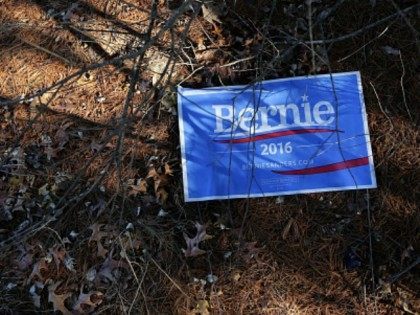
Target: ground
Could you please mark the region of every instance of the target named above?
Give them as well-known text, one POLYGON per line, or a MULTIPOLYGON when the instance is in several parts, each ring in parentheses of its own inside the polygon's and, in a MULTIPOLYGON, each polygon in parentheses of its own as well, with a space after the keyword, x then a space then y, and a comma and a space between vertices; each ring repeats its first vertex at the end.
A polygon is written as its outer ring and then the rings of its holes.
POLYGON ((88 0, 82 1, 0 0, 0 313, 15 314, 40 312, 85 313, 214 314, 417 314, 419 310, 419 170, 417 90, 419 77, 418 6, 415 1, 251 1, 204 2, 187 1, 114 1, 88 0), (292 196, 192 203, 185 203, 183 198, 176 102, 176 86, 200 87, 252 83, 264 79, 356 70, 361 72, 378 184, 378 189, 292 196))

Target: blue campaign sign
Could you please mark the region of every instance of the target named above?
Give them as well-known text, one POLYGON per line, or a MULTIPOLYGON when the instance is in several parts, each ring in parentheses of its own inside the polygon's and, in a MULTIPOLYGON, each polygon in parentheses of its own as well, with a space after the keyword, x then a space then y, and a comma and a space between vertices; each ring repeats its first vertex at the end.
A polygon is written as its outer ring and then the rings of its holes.
POLYGON ((367 188, 376 188, 376 181, 360 75, 359 71, 333 74, 289 78, 265 81, 245 86, 229 86, 200 89, 178 88, 179 119, 185 201, 271 196, 367 188))

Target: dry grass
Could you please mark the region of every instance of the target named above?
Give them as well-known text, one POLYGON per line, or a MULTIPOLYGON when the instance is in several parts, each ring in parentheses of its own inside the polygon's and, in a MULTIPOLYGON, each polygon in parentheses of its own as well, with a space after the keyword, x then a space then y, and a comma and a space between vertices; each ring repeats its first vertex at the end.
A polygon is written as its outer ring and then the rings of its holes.
MULTIPOLYGON (((81 287, 86 291, 99 291, 105 295, 96 312, 166 314, 224 314, 391 314, 420 312, 418 267, 410 269, 390 284, 389 278, 419 259, 419 161, 416 99, 418 78, 417 43, 413 37, 412 26, 416 27, 415 14, 404 19, 397 17, 360 35, 328 46, 329 64, 317 59, 317 68, 312 70, 310 46, 284 40, 280 35, 286 32, 301 40, 308 40, 307 32, 295 27, 297 19, 283 13, 292 2, 280 0, 272 11, 272 1, 256 1, 252 6, 230 0, 229 13, 221 26, 211 24, 191 10, 181 15, 170 31, 165 31, 145 53, 140 64, 141 70, 129 107, 124 107, 132 80, 134 59, 114 62, 89 70, 46 93, 7 107, 0 105, 0 208, 0 312, 13 314, 52 310, 47 287, 51 282, 64 281, 60 291, 73 293, 66 306, 75 302, 81 287), (334 72, 361 69, 379 187, 375 190, 290 196, 280 203, 274 198, 188 204, 183 203, 176 121, 173 94, 175 85, 186 78, 185 85, 194 86, 247 83, 260 79, 328 71, 328 65, 334 72), (184 233, 193 235, 195 221, 207 224, 207 232, 214 237, 203 244, 207 254, 192 258, 183 257, 184 233), (27 281, 38 262, 67 237, 70 242, 65 244, 67 255, 75 260, 75 273, 53 261, 32 280, 27 281), (108 284, 85 280, 89 270, 103 271, 107 256, 125 264, 108 284), (109 252, 101 258, 90 228, 96 223, 104 224, 103 247, 109 252), (46 284, 40 292, 40 308, 35 308, 29 289, 36 280, 46 284), (350 270, 345 265, 350 250, 359 258, 360 266, 350 270), (14 208, 11 221, 3 217, 6 203, 11 198, 14 208), (18 148, 17 166, 5 167, 14 148, 18 148), (383 45, 401 49, 401 57, 384 53, 383 45), (133 182, 146 182, 146 189, 133 194, 133 182), (167 164, 175 165, 170 173, 164 170, 167 164), (71 230, 79 233, 75 240, 70 238, 71 230), (217 276, 217 282, 208 281, 208 275, 217 276), (169 213, 165 216, 160 215, 162 209, 169 213), (17 208, 22 199, 24 208, 17 208)), ((113 1, 87 0, 63 21, 70 4, 66 1, 11 0, 0 3, 0 103, 31 95, 86 67, 132 52, 147 30, 153 11, 149 1, 113 1), (109 36, 109 31, 125 33, 124 45, 109 36)), ((395 12, 392 1, 379 3, 372 9, 368 1, 346 1, 323 25, 323 30, 315 28, 315 38, 334 37, 350 33, 395 12)), ((157 1, 156 20, 150 36, 156 36, 181 2, 157 1)), ((304 19, 306 13, 304 5, 293 14, 304 19)), ((317 52, 325 54, 320 45, 317 52)))

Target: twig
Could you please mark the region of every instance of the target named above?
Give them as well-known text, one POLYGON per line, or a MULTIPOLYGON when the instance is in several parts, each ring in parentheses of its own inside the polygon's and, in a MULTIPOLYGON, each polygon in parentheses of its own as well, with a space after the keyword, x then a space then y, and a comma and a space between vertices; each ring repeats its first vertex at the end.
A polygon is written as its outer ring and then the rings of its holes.
POLYGON ((181 81, 180 80, 179 84, 185 83, 184 82, 191 78, 194 74, 204 68, 204 66, 199 66, 201 67, 197 68, 193 71, 185 78, 181 81))
POLYGON ((220 68, 227 67, 240 63, 246 61, 251 60, 255 58, 255 56, 252 56, 248 57, 237 60, 231 62, 220 66, 220 68))
POLYGON ((172 279, 165 270, 161 268, 159 264, 151 257, 148 257, 160 271, 164 274, 177 289, 184 295, 188 298, 190 298, 189 297, 175 281, 175 280, 172 279))
POLYGON ((385 111, 382 106, 381 101, 377 92, 372 82, 371 81, 369 82, 372 87, 373 90, 378 101, 378 104, 382 113, 383 113, 389 122, 391 126, 391 130, 390 128, 389 133, 393 131, 394 130, 394 126, 392 121, 385 111))
POLYGON ((375 285, 374 276, 374 272, 373 253, 373 249, 372 236, 371 229, 372 231, 371 220, 370 201, 370 199, 369 190, 366 190, 366 197, 368 222, 369 236, 369 259, 371 271, 371 278, 373 287, 373 289, 375 285))
MULTIPOLYGON (((132 302, 128 311, 128 314, 131 314, 135 303, 138 297, 139 292, 141 291, 142 294, 145 301, 146 303, 146 297, 145 299, 144 293, 142 289, 142 285, 147 271, 148 267, 149 264, 147 263, 141 279, 140 282, 137 281, 138 286, 136 291, 135 296, 132 302)), ((149 314, 149 310, 148 309, 147 304, 145 304, 147 314, 149 314)))
POLYGON ((139 50, 128 53, 121 56, 117 57, 97 63, 89 65, 59 81, 53 84, 48 87, 41 89, 37 92, 26 96, 27 97, 21 98, 21 97, 10 100, 0 101, 0 106, 11 106, 28 100, 42 95, 58 86, 61 86, 75 78, 91 70, 95 70, 106 66, 113 65, 119 65, 124 61, 128 59, 134 59, 141 55, 145 53, 145 51, 155 44, 162 35, 175 24, 178 18, 188 7, 191 1, 187 0, 179 7, 176 11, 166 22, 163 27, 159 30, 155 36, 151 37, 149 41, 144 43, 144 44, 139 50))
POLYGON ((402 70, 402 74, 400 79, 400 83, 402 91, 404 105, 407 112, 411 121, 413 121, 413 119, 407 103, 406 95, 404 85, 404 78, 406 73, 401 51, 399 51, 399 57, 401 62, 402 70))
POLYGON ((386 22, 394 18, 399 15, 401 15, 407 13, 412 10, 418 8, 419 5, 414 5, 402 10, 397 12, 377 21, 353 32, 345 35, 330 39, 327 39, 323 40, 323 39, 311 41, 307 41, 304 43, 309 44, 326 44, 335 43, 341 41, 346 40, 350 38, 355 37, 365 32, 366 31, 386 22))
POLYGON ((401 10, 395 2, 394 0, 389 0, 394 7, 394 8, 398 10, 399 13, 410 29, 413 34, 416 45, 416 47, 419 54, 420 51, 419 38, 419 34, 418 32, 410 22, 407 17, 403 14, 402 15, 401 10))
POLYGON ((307 12, 308 17, 309 31, 310 42, 311 50, 312 71, 315 73, 316 72, 315 57, 315 52, 313 40, 313 36, 312 9, 312 0, 307 0, 306 2, 308 9, 308 14, 307 12))
MULTIPOLYGON (((373 251, 372 232, 371 219, 370 198, 369 191, 367 188, 366 193, 366 198, 368 222, 368 226, 369 244, 369 262, 371 270, 371 274, 372 288, 373 292, 375 289, 375 283, 374 268, 373 251)), ((376 298, 374 301, 374 308, 376 314, 376 298)))
POLYGON ((337 0, 334 5, 325 10, 322 11, 317 17, 315 22, 313 26, 317 26, 318 24, 323 22, 340 7, 346 0, 337 0))
POLYGON ((412 263, 404 269, 401 271, 393 275, 388 278, 387 282, 392 284, 393 283, 395 282, 405 274, 415 267, 419 264, 420 264, 420 257, 416 257, 418 258, 412 263))
POLYGON ((387 26, 378 36, 369 41, 365 44, 350 54, 345 57, 342 58, 337 61, 337 62, 341 62, 346 60, 357 53, 371 43, 376 40, 383 36, 389 29, 389 26, 387 26))
POLYGON ((74 64, 66 58, 56 53, 38 45, 34 43, 28 41, 22 38, 20 38, 21 41, 30 46, 37 49, 42 51, 59 59, 63 61, 67 64, 71 66, 74 64))

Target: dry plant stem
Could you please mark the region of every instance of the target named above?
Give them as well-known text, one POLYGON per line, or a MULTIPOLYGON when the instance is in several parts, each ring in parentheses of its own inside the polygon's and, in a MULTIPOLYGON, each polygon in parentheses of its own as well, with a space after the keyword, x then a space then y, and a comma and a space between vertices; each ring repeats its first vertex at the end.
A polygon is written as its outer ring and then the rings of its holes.
POLYGON ((381 111, 385 116, 389 122, 391 127, 389 131, 390 133, 394 130, 394 126, 392 121, 390 117, 387 114, 383 108, 382 105, 381 101, 377 92, 372 82, 371 81, 369 82, 373 90, 378 102, 379 107, 381 111))
POLYGON ((407 113, 411 121, 413 122, 413 118, 409 109, 406 96, 404 84, 404 80, 406 73, 401 51, 399 51, 399 56, 401 63, 402 70, 402 74, 400 79, 400 83, 402 92, 404 105, 407 113))
POLYGON ((400 15, 403 19, 407 25, 410 29, 413 34, 414 39, 416 46, 418 54, 420 54, 419 34, 419 33, 412 24, 409 20, 402 12, 400 8, 395 2, 394 0, 389 0, 394 7, 396 9, 397 9, 400 15))
POLYGON ((145 276, 146 275, 149 263, 146 263, 145 269, 143 273, 142 272, 142 277, 140 281, 138 282, 137 283, 138 286, 136 290, 135 295, 128 311, 128 314, 131 314, 134 306, 137 300, 139 293, 141 292, 142 295, 144 300, 146 311, 147 314, 149 314, 149 310, 147 306, 147 303, 145 295, 142 288, 143 283, 145 276))
MULTIPOLYGON (((398 198, 406 196, 405 192, 401 193, 390 189, 395 181, 391 176, 385 185, 389 185, 388 189, 384 186, 378 193, 370 192, 372 198, 370 202, 376 201, 374 207, 369 206, 371 211, 368 218, 358 216, 357 227, 346 229, 345 234, 335 235, 331 237, 317 233, 316 227, 330 223, 335 220, 324 221, 324 213, 314 214, 314 206, 326 207, 326 211, 340 209, 337 213, 345 212, 346 194, 336 193, 322 195, 329 202, 333 202, 332 207, 327 206, 325 202, 318 202, 317 196, 288 197, 286 205, 276 205, 271 198, 263 198, 259 200, 245 200, 241 202, 232 202, 235 211, 239 211, 239 220, 232 227, 241 223, 244 210, 248 211, 245 217, 246 222, 242 230, 244 240, 267 243, 267 250, 262 249, 262 254, 267 263, 260 261, 261 256, 245 264, 235 257, 238 253, 234 253, 231 258, 224 260, 220 263, 222 251, 231 250, 238 243, 229 241, 219 249, 218 229, 211 229, 216 238, 208 243, 209 249, 207 256, 186 262, 182 257, 173 252, 179 248, 170 242, 177 243, 178 226, 185 224, 181 221, 197 220, 197 215, 201 221, 206 222, 214 209, 220 210, 219 206, 228 206, 223 203, 201 203, 197 205, 188 204, 184 205, 180 200, 182 192, 177 181, 175 191, 168 189, 169 195, 173 200, 174 207, 168 210, 172 213, 164 219, 155 219, 155 204, 149 209, 146 205, 140 216, 134 218, 131 214, 127 216, 129 199, 126 195, 128 187, 122 185, 123 189, 118 196, 116 190, 106 192, 106 204, 105 209, 109 209, 114 202, 117 206, 122 199, 127 198, 124 207, 124 200, 121 204, 124 211, 124 221, 117 222, 118 228, 123 228, 130 220, 135 226, 136 234, 144 243, 144 248, 153 248, 158 243, 156 254, 150 254, 161 268, 156 267, 146 254, 140 258, 137 252, 132 253, 129 246, 121 249, 129 252, 128 265, 129 288, 122 288, 115 283, 111 284, 103 295, 108 297, 96 311, 100 313, 117 312, 128 314, 142 313, 161 314, 176 312, 189 314, 197 310, 194 308, 196 300, 208 302, 211 308, 210 312, 219 313, 235 314, 239 313, 254 314, 261 312, 276 314, 288 312, 297 314, 304 313, 311 314, 324 311, 339 314, 346 311, 351 312, 386 313, 385 309, 392 313, 398 306, 394 304, 385 305, 381 302, 374 306, 374 295, 366 291, 366 287, 370 287, 370 277, 373 273, 374 269, 370 263, 378 249, 373 240, 373 250, 371 243, 371 238, 375 239, 373 234, 376 230, 387 233, 384 242, 389 236, 388 232, 380 229, 385 223, 388 227, 389 222, 402 222, 396 216, 390 220, 386 217, 388 209, 392 207, 393 200, 388 200, 386 196, 395 198, 397 205, 392 211, 399 212, 398 198), (370 261, 357 271, 365 271, 365 277, 360 278, 359 272, 349 273, 345 275, 346 280, 339 271, 342 265, 342 246, 347 246, 349 242, 357 242, 358 251, 370 261), (218 276, 220 280, 201 289, 187 280, 190 276, 202 277, 209 272, 218 276), (277 228, 284 226, 289 218, 293 219, 292 231, 289 235, 290 239, 276 236, 277 228), (237 281, 231 281, 231 272, 235 272, 238 267, 241 278, 237 281), (332 250, 326 250, 326 255, 319 260, 317 254, 322 252, 329 244, 332 250), (176 288, 174 282, 187 294, 188 298, 176 288), (360 228, 365 230, 365 237, 359 237, 360 228), (332 297, 335 301, 323 300, 324 295, 332 297), (381 193, 388 193, 381 201, 378 197, 381 193), (334 269, 329 273, 329 261, 334 269), (305 209, 295 215, 294 210, 305 209), (308 261, 301 261, 300 253, 308 261), (251 224, 253 219, 258 220, 258 224, 251 224), (381 219, 377 220, 376 213, 381 214, 381 219), (269 283, 280 280, 273 286, 269 283), (340 275, 342 279, 333 280, 340 275), (306 241, 310 241, 311 245, 307 246, 306 241), (272 255, 276 256, 274 260, 270 259, 272 255), (364 222, 371 217, 371 222, 364 222), (365 294, 365 301, 363 304, 363 294, 365 294), (336 301, 340 301, 344 305, 340 305, 336 301), (369 234, 366 235, 369 224, 369 234), (186 264, 188 270, 184 272, 186 264), (284 279, 277 279, 283 275, 284 279), (240 209, 235 209, 238 204, 240 209), (312 258, 312 252, 316 256, 312 258), (149 264, 154 268, 148 268, 149 264), (296 232, 298 236, 293 235, 296 232), (306 228, 310 228, 309 232, 306 228)), ((142 94, 140 104, 134 102, 134 97, 129 106, 126 118, 125 133, 122 139, 123 148, 119 160, 122 169, 113 185, 126 176, 135 170, 136 164, 146 154, 155 145, 157 149, 152 154, 160 157, 163 152, 159 152, 159 145, 155 144, 142 147, 142 140, 138 141, 139 137, 143 139, 148 138, 140 136, 143 130, 147 130, 148 125, 159 120, 161 109, 156 107, 159 103, 160 96, 165 94, 166 88, 174 88, 173 84, 165 84, 163 76, 159 76, 159 83, 142 94), (139 126, 138 134, 133 134, 133 126, 139 126), (133 148, 129 148, 128 141, 129 136, 131 137, 129 141, 134 144, 133 148), (140 114, 137 116, 133 115, 134 111, 140 114)), ((69 187, 74 184, 76 185, 70 190, 65 192, 66 196, 57 209, 65 209, 60 217, 53 218, 57 221, 48 221, 48 225, 40 229, 39 222, 30 227, 31 229, 18 234, 24 236, 21 241, 25 242, 26 237, 31 234, 35 234, 28 242, 40 240, 48 249, 49 244, 56 241, 54 236, 47 232, 52 228, 63 237, 67 230, 69 220, 73 220, 79 210, 87 215, 82 204, 82 200, 87 198, 97 200, 96 188, 103 181, 102 170, 105 166, 115 171, 115 157, 118 153, 118 149, 104 150, 98 155, 94 154, 102 163, 93 163, 98 174, 89 175, 89 181, 85 185, 85 178, 77 176, 79 180, 73 181, 80 170, 73 171, 69 187), (87 189, 91 194, 85 194, 87 189), (45 235, 46 239, 39 239, 45 235)), ((367 102, 375 102, 375 95, 379 105, 375 108, 371 108, 370 115, 371 116, 376 148, 378 153, 377 162, 384 163, 384 167, 380 167, 380 173, 385 173, 385 178, 390 175, 395 158, 404 159, 400 150, 407 149, 406 145, 411 139, 412 124, 404 124, 404 128, 409 125, 408 129, 403 130, 400 119, 405 121, 408 116, 405 112, 402 104, 400 104, 402 117, 396 117, 391 122, 384 111, 386 94, 379 97, 375 88, 382 82, 374 80, 371 84, 374 93, 368 94, 367 102), (406 141, 395 141, 395 137, 406 133, 406 141), (385 146, 378 140, 382 137, 386 141, 385 146), (392 134, 388 134, 389 129, 393 130, 392 134)), ((267 74, 279 73, 288 70, 288 64, 282 58, 282 53, 278 53, 278 46, 283 47, 283 43, 276 43, 277 47, 270 47, 270 37, 263 34, 259 38, 266 38, 265 46, 252 56, 257 60, 245 65, 256 63, 255 78, 250 78, 244 73, 245 79, 255 82, 267 78, 267 74), (279 64, 287 66, 278 70, 279 64)), ((115 145, 115 141, 118 137, 121 125, 119 121, 127 94, 124 80, 124 90, 114 91, 119 98, 118 103, 117 126, 111 127, 97 124, 104 130, 98 140, 101 146, 104 140, 115 145)), ((184 57, 191 77, 201 76, 201 65, 192 63, 190 58, 183 53, 183 41, 175 41, 182 43, 174 49, 172 37, 172 47, 168 48, 168 33, 165 33, 164 49, 170 52, 172 60, 184 57)), ((411 71, 412 59, 409 50, 404 57, 404 65, 407 71, 403 81, 406 87, 413 77, 411 71)), ((324 60, 322 55, 313 50, 314 45, 302 43, 298 40, 291 40, 292 36, 288 34, 288 46, 295 47, 301 45, 311 50, 317 60, 324 60)), ((118 214, 113 215, 107 210, 100 216, 93 216, 88 219, 99 223, 112 224, 111 220, 117 218, 118 214)), ((352 56, 361 50, 358 45, 371 43, 362 42, 361 36, 358 38, 350 39, 352 56)), ((69 157, 58 161, 52 160, 54 164, 53 170, 68 169, 63 161, 71 161, 69 157)), ((81 241, 71 254, 78 261, 80 252, 86 241, 81 241)), ((384 24, 389 26, 384 30, 394 29, 392 22, 407 28, 399 16, 395 20, 384 24)), ((312 10, 313 15, 312 28, 315 37, 322 35, 318 33, 318 28, 314 26, 318 23, 318 18, 312 10)), ((411 281, 414 266, 404 274, 404 284, 411 281)), ((114 249, 121 246, 121 239, 117 238, 113 243, 108 244, 107 249, 114 249)), ((266 17, 264 15, 264 22, 255 21, 255 25, 264 33, 266 17)), ((81 280, 81 274, 68 278, 68 284, 81 280)), ((238 68, 247 68, 236 59, 242 57, 234 57, 230 63, 238 64, 238 68)), ((60 92, 59 96, 64 95, 73 88, 66 85, 60 92)), ((7 299, 8 293, 4 294, 0 289, 0 305, 7 299)), ((172 72, 174 63, 168 62, 165 66, 166 71, 172 72)), ((181 27, 185 28, 185 16, 176 26, 177 30, 181 27)), ((378 28, 378 34, 374 28, 369 32, 374 38, 383 30, 378 28)), ((391 235, 397 237, 401 233, 396 229, 392 228, 391 235)), ((375 69, 374 65, 370 65, 366 68, 362 67, 361 72, 375 69)), ((398 88, 401 74, 399 72, 394 82, 398 88)), ((412 96, 407 88, 406 93, 408 105, 412 96)), ((44 117, 47 121, 51 116, 38 113, 43 121, 44 117)), ((401 170, 406 171, 408 166, 402 161, 401 170)), ((80 128, 72 129, 69 135, 74 135, 80 128)), ((255 106, 257 106, 258 94, 255 90, 255 106)), ((332 50, 333 45, 327 49, 335 53, 339 53, 336 49, 332 50)), ((300 34, 301 38, 310 38, 308 34, 300 34)), ((130 201, 143 200, 143 197, 136 197, 130 201)), ((40 219, 41 225, 51 218, 40 219)), ((71 148, 78 146, 80 142, 72 143, 71 148)), ((112 6, 116 6, 118 2, 112 0, 112 6)), ((120 68, 115 67, 111 72, 119 71, 120 68)), ((47 168, 49 175, 51 180, 51 169, 47 168)), ((405 242, 408 237, 402 238, 400 242, 405 242)), ((391 271, 400 273, 400 268, 391 271)), ((223 65, 218 64, 218 68, 230 65, 223 65)), ((23 292, 27 293, 27 288, 22 288, 23 292)), ((357 198, 353 198, 353 203, 356 204, 357 198)), ((411 108, 413 117, 417 117, 411 108)), ((274 25, 267 28, 274 30, 274 25)), ((85 138, 85 145, 90 140, 85 138)), ((85 228, 86 224, 82 224, 81 229, 85 228)), ((235 239, 236 231, 231 236, 235 239)), ((159 39, 155 46, 161 44, 159 39)), ((71 250, 71 245, 65 245, 71 250)), ((83 171, 87 176, 88 170, 83 171)), ((0 254, 4 256, 10 252, 0 254)), ((199 32, 201 37, 206 36, 199 32)), ((168 129, 177 127, 168 126, 168 129)), ((99 198, 104 199, 101 193, 99 198)), ((152 192, 149 197, 154 197, 152 192)), ((187 15, 191 17, 191 11, 187 15)), ((233 69, 236 73, 239 69, 233 69)), ((169 117, 165 113, 165 119, 169 117)), ((189 47, 188 53, 192 52, 189 47)), ((125 76, 121 75, 122 81, 125 76)), ((251 38, 253 32, 251 27, 251 38)), ((175 137, 174 133, 169 135, 175 137)), ((88 156, 93 156, 89 152, 88 156)), ((230 210, 230 200, 228 200, 230 210)), ((407 209, 406 213, 411 210, 407 209)), ((398 247, 402 250, 406 249, 398 247)), ((125 271, 122 275, 126 275, 125 271)))
POLYGON ((309 41, 305 42, 307 44, 329 44, 346 40, 359 35, 362 34, 368 30, 378 26, 398 16, 399 15, 405 14, 419 7, 419 5, 414 5, 405 9, 390 15, 364 27, 351 33, 338 37, 330 39, 309 41))
MULTIPOLYGON (((118 138, 117 143, 116 156, 116 160, 119 182, 117 189, 117 193, 122 189, 124 192, 122 173, 121 157, 123 152, 124 140, 126 129, 128 109, 132 101, 134 94, 135 86, 139 79, 141 67, 142 62, 146 51, 143 51, 137 58, 132 70, 130 83, 129 88, 123 109, 123 112, 120 119, 118 138)), ((151 34, 156 17, 157 13, 156 6, 156 1, 152 0, 152 10, 151 14, 148 28, 145 40, 146 42, 150 40, 151 34)), ((125 193, 122 200, 121 210, 123 209, 125 198, 125 193)))
MULTIPOLYGON (((366 190, 367 215, 368 219, 368 223, 369 243, 369 261, 371 272, 372 289, 374 293, 375 291, 375 286, 376 286, 375 282, 374 265, 373 252, 372 231, 371 214, 370 199, 369 190, 366 190)), ((376 303, 376 299, 374 296, 375 306, 375 314, 377 306, 376 303)))
MULTIPOLYGON (((183 13, 189 1, 186 1, 178 10, 167 22, 163 28, 158 33, 155 37, 151 38, 149 42, 138 51, 129 55, 139 56, 145 53, 146 49, 151 46, 151 42, 155 42, 163 33, 175 23, 177 18, 183 13)), ((58 92, 59 88, 64 86, 65 83, 71 80, 71 78, 79 77, 86 72, 93 69, 99 68, 110 63, 104 62, 87 67, 54 84, 38 95, 38 96, 43 94, 47 91, 57 86, 60 87, 54 91, 54 94, 49 101, 50 102, 58 92)), ((80 179, 84 171, 101 150, 97 150, 99 151, 89 160, 81 170, 71 186, 60 199, 57 205, 58 207, 76 186, 77 184, 77 180, 80 179)), ((31 227, 29 231, 23 231, 20 233, 1 243, 9 247, 13 244, 14 240, 25 236, 25 240, 32 234, 31 231, 42 225, 42 221, 38 224, 31 227), (30 234, 25 235, 26 232, 30 234)), ((72 199, 75 203, 72 208, 79 202, 100 183, 106 172, 90 187, 88 191, 83 194, 72 199)), ((57 215, 47 220, 45 226, 57 219, 57 215)), ((113 135, 110 135, 105 142, 108 143, 112 139, 113 135)), ((58 209, 57 214, 61 214, 64 209, 58 209)), ((122 60, 126 59, 124 57, 114 59, 122 60)), ((23 100, 20 99, 19 102, 23 100)))
POLYGON ((149 260, 153 262, 153 263, 159 270, 160 271, 167 277, 170 281, 183 295, 189 299, 190 298, 188 294, 186 294, 184 290, 180 287, 172 277, 170 277, 168 273, 163 269, 160 266, 152 257, 148 257, 149 260))
MULTIPOLYGON (((135 86, 139 78, 140 70, 140 66, 144 58, 144 54, 142 54, 137 62, 136 69, 133 68, 134 73, 133 73, 131 78, 129 90, 126 100, 126 104, 132 102, 133 94, 135 86), (131 90, 131 95, 129 94, 131 90)), ((149 40, 150 38, 154 23, 156 19, 157 15, 156 5, 156 1, 153 1, 152 3, 151 18, 150 16, 149 26, 147 31, 146 40, 149 40)), ((125 209, 124 208, 126 195, 126 188, 122 182, 121 170, 121 166, 122 165, 118 164, 119 181, 118 190, 121 188, 123 192, 121 203, 121 210, 125 209)), ((118 161, 121 161, 123 141, 122 140, 117 148, 119 148, 118 157, 118 161)), ((134 150, 131 152, 131 156, 129 164, 129 168, 131 168, 133 164, 134 158, 134 150)), ((139 142, 140 133, 138 133, 137 138, 137 142, 139 142)), ((122 210, 120 216, 120 221, 122 221, 122 210)), ((124 121, 126 119, 127 111, 125 113, 124 121)), ((123 125, 119 128, 125 128, 125 125, 123 125)), ((125 105, 124 110, 127 109, 125 105)), ((133 117, 135 120, 135 113, 133 117)), ((124 123, 122 120, 120 123, 124 123)), ((121 119, 123 120, 123 115, 121 119)), ((121 139, 119 137, 119 142, 121 139)))
POLYGON ((130 268, 131 273, 132 271, 133 276, 136 281, 137 285, 140 285, 140 283, 136 273, 133 267, 133 263, 132 262, 128 257, 127 253, 124 246, 123 245, 122 241, 120 236, 118 236, 118 238, 119 244, 123 253, 125 259, 128 263, 130 268))
POLYGON ((199 67, 194 70, 186 77, 181 81, 178 83, 181 84, 187 81, 192 77, 199 71, 205 68, 204 66, 201 66, 199 67))
POLYGON ((374 41, 378 39, 384 35, 389 29, 389 26, 387 26, 378 36, 369 41, 368 42, 345 57, 339 59, 337 62, 342 62, 346 60, 356 54, 374 41))
MULTIPOLYGON (((21 231, 21 232, 0 243, 0 249, 5 255, 10 247, 14 245, 15 241, 20 242, 24 242, 39 231, 43 229, 48 226, 51 222, 55 222, 58 218, 63 212, 63 211, 68 205, 72 205, 67 214, 71 212, 71 210, 77 207, 78 203, 85 198, 88 194, 92 192, 94 188, 98 186, 101 181, 106 174, 104 171, 99 178, 97 178, 92 186, 80 196, 76 196, 68 201, 64 206, 55 210, 55 214, 51 216, 47 216, 44 221, 41 221, 31 225, 29 229, 21 231)), ((57 207, 64 201, 66 196, 76 187, 78 180, 76 179, 71 187, 66 191, 65 196, 62 197, 57 204, 57 207)), ((80 179, 84 171, 93 160, 93 158, 87 162, 85 166, 79 173, 80 179)), ((106 169, 109 167, 111 159, 110 161, 109 159, 106 169)))
POLYGON ((312 13, 312 0, 306 0, 306 2, 308 10, 307 14, 309 27, 309 33, 311 49, 311 57, 312 65, 312 72, 316 73, 315 56, 315 52, 313 40, 313 32, 312 13))
POLYGON ((32 43, 22 38, 20 38, 21 41, 28 45, 46 53, 57 58, 61 60, 68 65, 72 67, 73 63, 69 61, 69 60, 62 56, 49 50, 34 43, 32 43))
MULTIPOLYGON (((115 154, 115 159, 117 167, 118 177, 119 181, 118 182, 117 191, 117 195, 122 189, 124 192, 122 173, 122 169, 121 160, 123 152, 125 134, 126 130, 127 122, 128 109, 131 103, 134 94, 135 86, 139 78, 141 68, 141 64, 144 56, 144 53, 138 57, 132 70, 130 84, 128 93, 125 102, 122 115, 120 119, 117 143, 115 154)), ((124 197, 121 203, 124 204, 124 197)), ((113 212, 113 209, 110 211, 113 212)), ((112 208, 114 208, 114 204, 112 208)))
MULTIPOLYGON (((335 83, 333 78, 331 65, 327 51, 327 50, 324 43, 323 47, 326 52, 326 63, 330 77, 331 85, 335 102, 337 109, 335 116, 335 129, 338 130, 339 122, 339 112, 338 110, 339 106, 339 102, 336 88, 335 83)), ((340 132, 336 132, 337 139, 337 143, 340 154, 343 161, 346 161, 342 147, 341 142, 341 136, 340 132)), ((357 190, 357 186, 358 186, 352 171, 349 167, 347 170, 352 179, 354 184, 357 190)), ((324 29, 322 24, 320 25, 322 37, 325 37, 325 34, 324 29)))
POLYGON ((25 230, 20 233, 13 236, 6 240, 1 243, 0 244, 0 257, 4 257, 10 254, 9 249, 13 246, 15 241, 18 242, 23 242, 40 231, 47 227, 51 222, 55 221, 55 219, 50 217, 46 219, 46 220, 38 222, 32 225, 29 229, 25 230))
POLYGON ((27 132, 32 128, 34 123, 39 119, 43 112, 44 108, 48 108, 49 105, 54 99, 58 94, 61 89, 63 88, 64 84, 60 84, 54 91, 52 95, 45 105, 42 105, 37 108, 37 112, 35 116, 28 123, 28 124, 23 130, 16 138, 13 145, 10 147, 17 148, 20 144, 22 139, 27 132))
POLYGON ((324 10, 322 13, 324 14, 321 18, 318 14, 318 16, 316 20, 313 24, 314 27, 321 23, 322 23, 330 17, 346 0, 336 0, 334 4, 334 5, 329 8, 327 13, 326 14, 324 10))
POLYGON ((418 258, 403 270, 402 271, 395 274, 389 277, 388 282, 392 284, 399 280, 402 276, 408 272, 419 264, 420 264, 420 257, 416 257, 418 258))
POLYGON ((69 82, 73 79, 80 76, 89 71, 101 68, 106 66, 113 65, 117 65, 126 60, 130 59, 134 59, 141 55, 145 53, 147 49, 154 45, 161 36, 169 29, 173 27, 177 20, 180 15, 184 13, 187 8, 189 7, 191 0, 188 0, 184 2, 168 20, 155 36, 151 37, 149 41, 145 42, 143 46, 139 50, 122 55, 122 56, 113 58, 102 62, 89 65, 62 79, 48 87, 44 88, 37 92, 26 96, 27 97, 10 100, 0 102, 0 106, 11 106, 28 100, 35 97, 41 96, 47 92, 57 87, 69 82))
MULTIPOLYGON (((246 200, 245 212, 244 213, 240 228, 239 237, 238 236, 240 246, 243 238, 243 232, 245 224, 250 208, 250 202, 249 197, 251 190, 255 170, 254 163, 256 147, 255 141, 252 144, 252 149, 253 153, 251 162, 252 166, 251 171, 251 178, 248 189, 248 197, 246 200)), ((259 93, 258 98, 257 105, 254 109, 254 114, 251 121, 250 130, 250 134, 255 133, 255 123, 256 115, 261 99, 261 93, 259 93), (254 128, 252 131, 252 127, 254 128)), ((277 1, 273 0, 272 3, 270 13, 268 18, 267 25, 270 25, 276 5, 277 1)), ((229 176, 229 180, 228 187, 230 187, 231 166, 232 160, 232 152, 233 148, 232 143, 229 148, 230 151, 229 166, 228 172, 229 176)), ((259 74, 257 70, 255 81, 257 82, 264 78, 265 73, 259 74)), ((267 38, 263 33, 262 47, 266 46, 267 38)), ((260 53, 257 60, 257 64, 262 64, 262 54, 260 53)), ((255 96, 255 90, 253 95, 254 97, 253 103, 254 107, 256 103, 255 96)), ((233 128, 231 132, 231 138, 233 135, 233 128)), ((255 84, 251 88, 255 89, 255 84)), ((229 207, 229 213, 231 210, 229 207)), ((261 67, 257 67, 258 69, 261 67)), ((230 208, 230 202, 229 205, 230 208)))
MULTIPOLYGON (((69 208, 68 212, 71 212, 78 204, 80 202, 87 196, 91 193, 92 193, 95 188, 99 186, 103 179, 107 174, 107 172, 112 163, 112 159, 108 159, 104 168, 99 177, 97 177, 92 185, 82 194, 71 199, 61 208, 57 210, 56 218, 57 217, 63 212, 63 211, 67 206, 69 204, 73 204, 73 206, 69 208)), ((83 171, 84 172, 89 164, 87 164, 83 171)), ((65 200, 64 197, 59 201, 64 200, 65 200)), ((74 181, 75 183, 78 181, 74 181)))
POLYGON ((221 65, 220 68, 222 68, 232 66, 242 62, 247 61, 254 59, 255 59, 255 56, 250 56, 248 57, 247 57, 233 61, 226 64, 221 65))

